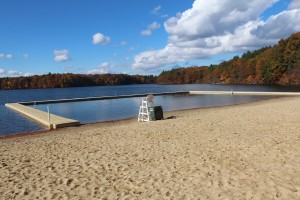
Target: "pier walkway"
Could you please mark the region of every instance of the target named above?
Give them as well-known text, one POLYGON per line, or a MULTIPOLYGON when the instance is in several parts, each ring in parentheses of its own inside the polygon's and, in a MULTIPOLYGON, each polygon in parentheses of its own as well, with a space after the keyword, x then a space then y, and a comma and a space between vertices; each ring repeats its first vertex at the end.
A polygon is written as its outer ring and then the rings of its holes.
POLYGON ((190 91, 189 94, 200 95, 224 95, 228 94, 233 95, 249 95, 266 96, 300 96, 300 92, 262 92, 244 91, 190 91))
POLYGON ((79 126, 80 124, 80 122, 76 120, 64 118, 53 114, 50 114, 50 118, 49 116, 46 112, 36 109, 23 105, 19 103, 8 103, 10 104, 5 104, 5 106, 22 114, 44 125, 50 129, 54 129, 72 126, 79 126))

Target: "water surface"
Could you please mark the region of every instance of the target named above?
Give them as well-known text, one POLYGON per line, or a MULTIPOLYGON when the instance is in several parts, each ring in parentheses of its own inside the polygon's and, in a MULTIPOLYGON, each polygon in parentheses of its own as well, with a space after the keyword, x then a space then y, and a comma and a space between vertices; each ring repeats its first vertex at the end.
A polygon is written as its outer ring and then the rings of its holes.
MULTIPOLYGON (((300 91, 299 87, 258 86, 256 85, 216 85, 202 84, 180 85, 160 85, 152 84, 150 85, 137 85, 115 86, 84 87, 78 88, 37 89, 21 90, 0 91, 0 135, 4 135, 27 132, 41 130, 45 129, 45 127, 5 107, 5 103, 47 100, 63 99, 68 98, 80 98, 100 96, 126 95, 133 94, 153 93, 198 90, 209 91, 213 90, 218 91, 287 91, 300 91)), ((138 107, 140 103, 140 98, 129 98, 127 99, 122 99, 82 102, 55 104, 49 105, 52 113, 66 117, 79 120, 83 123, 120 119, 137 116, 138 112, 138 107)), ((172 96, 168 95, 164 96, 155 97, 155 101, 156 105, 161 105, 165 111, 201 107, 228 105, 243 103, 265 99, 271 97, 248 96, 212 95, 172 96)), ((38 109, 45 110, 45 105, 40 105, 38 109)))

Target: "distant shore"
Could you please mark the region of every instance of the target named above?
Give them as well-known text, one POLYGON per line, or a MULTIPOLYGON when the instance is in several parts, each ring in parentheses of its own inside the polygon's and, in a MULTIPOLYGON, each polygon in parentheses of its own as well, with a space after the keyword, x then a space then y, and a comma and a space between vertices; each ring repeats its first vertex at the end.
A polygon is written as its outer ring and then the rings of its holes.
POLYGON ((0 140, 0 196, 5 199, 30 199, 39 198, 68 199, 72 198, 81 199, 97 199, 101 198, 114 199, 199 199, 300 199, 300 97, 285 97, 239 105, 178 111, 165 113, 166 120, 151 122, 137 122, 137 118, 119 121, 90 124, 52 131, 7 138, 0 140))

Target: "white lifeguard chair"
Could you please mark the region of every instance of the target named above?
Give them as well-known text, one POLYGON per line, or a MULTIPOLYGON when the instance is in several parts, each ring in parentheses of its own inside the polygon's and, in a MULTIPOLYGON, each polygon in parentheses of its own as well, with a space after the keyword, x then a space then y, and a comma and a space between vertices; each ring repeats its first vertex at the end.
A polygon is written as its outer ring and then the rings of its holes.
POLYGON ((141 121, 145 122, 150 121, 150 116, 148 107, 153 107, 154 105, 153 99, 153 95, 149 95, 145 98, 142 98, 142 103, 139 109, 138 121, 141 122, 141 121))

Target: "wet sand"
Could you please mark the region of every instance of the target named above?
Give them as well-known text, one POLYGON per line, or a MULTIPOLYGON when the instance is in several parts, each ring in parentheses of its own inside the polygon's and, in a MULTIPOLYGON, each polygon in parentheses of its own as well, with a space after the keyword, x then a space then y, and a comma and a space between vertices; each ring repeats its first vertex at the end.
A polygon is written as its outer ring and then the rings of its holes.
POLYGON ((135 119, 113 122, 84 125, 79 127, 67 128, 44 133, 4 139, 0 139, 0 199, 179 199, 300 199, 300 97, 288 97, 234 106, 190 110, 165 113, 165 117, 170 119, 152 122, 139 122, 135 119))

